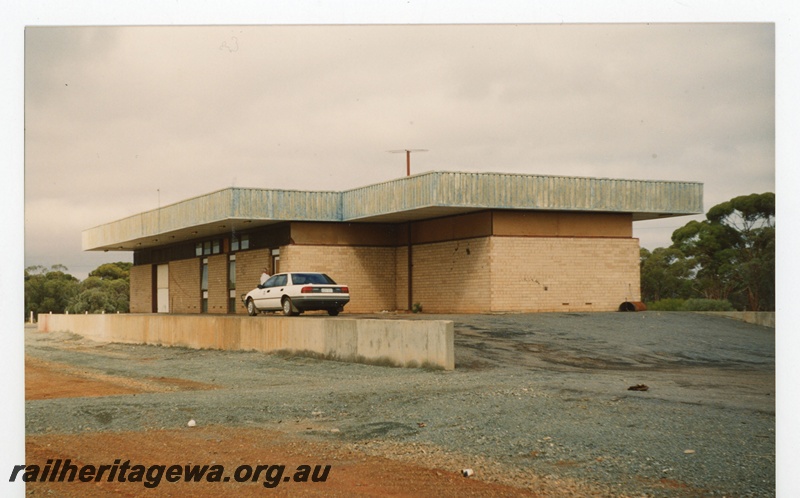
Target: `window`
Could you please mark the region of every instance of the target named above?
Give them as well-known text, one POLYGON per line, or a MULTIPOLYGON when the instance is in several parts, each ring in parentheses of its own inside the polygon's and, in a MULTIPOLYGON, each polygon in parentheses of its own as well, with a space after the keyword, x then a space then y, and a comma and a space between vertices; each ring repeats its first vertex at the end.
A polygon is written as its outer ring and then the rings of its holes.
POLYGON ((274 249, 270 252, 272 253, 273 270, 272 274, 276 274, 280 272, 279 266, 280 256, 280 250, 278 249, 274 249))
POLYGON ((228 273, 228 290, 235 290, 236 286, 236 256, 232 254, 229 258, 228 273))
POLYGON ((231 241, 231 251, 245 250, 249 249, 249 237, 248 233, 243 235, 233 235, 231 241))
POLYGON ((236 255, 229 255, 228 274, 228 286, 229 292, 228 313, 235 313, 236 309, 236 295, 235 297, 236 289, 236 255))
POLYGON ((202 261, 201 274, 201 291, 202 295, 201 306, 201 313, 208 313, 208 258, 204 258, 202 261))
POLYGON ((263 286, 263 288, 274 287, 278 287, 287 285, 287 274, 282 274, 280 275, 273 275, 267 280, 263 286))
POLYGON ((196 243, 195 250, 195 256, 205 256, 213 254, 219 254, 221 251, 221 239, 216 239, 214 240, 200 242, 196 243))
POLYGON ((206 291, 208 290, 208 258, 204 258, 202 261, 201 284, 201 290, 206 291))
POLYGON ((294 285, 319 284, 335 284, 337 283, 326 274, 314 274, 296 273, 292 273, 292 281, 294 285))

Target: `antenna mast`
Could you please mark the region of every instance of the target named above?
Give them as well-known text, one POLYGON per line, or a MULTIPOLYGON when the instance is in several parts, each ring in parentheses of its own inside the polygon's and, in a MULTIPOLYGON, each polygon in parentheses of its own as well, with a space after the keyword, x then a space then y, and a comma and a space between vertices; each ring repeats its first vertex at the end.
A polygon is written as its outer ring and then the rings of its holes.
POLYGON ((407 176, 410 176, 410 158, 411 152, 427 152, 427 149, 404 149, 400 150, 392 150, 387 152, 394 153, 405 153, 406 155, 407 176))

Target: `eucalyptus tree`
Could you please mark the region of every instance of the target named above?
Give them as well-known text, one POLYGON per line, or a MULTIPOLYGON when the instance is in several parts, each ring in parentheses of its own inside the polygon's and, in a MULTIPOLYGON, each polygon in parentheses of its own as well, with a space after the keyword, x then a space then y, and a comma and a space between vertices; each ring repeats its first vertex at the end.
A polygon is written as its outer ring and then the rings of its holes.
POLYGON ((735 306, 755 311, 762 310, 774 310, 775 302, 775 193, 767 193, 739 196, 710 208, 704 221, 692 221, 675 231, 672 236, 672 248, 680 250, 690 261, 694 274, 694 288, 706 298, 730 300, 735 306))

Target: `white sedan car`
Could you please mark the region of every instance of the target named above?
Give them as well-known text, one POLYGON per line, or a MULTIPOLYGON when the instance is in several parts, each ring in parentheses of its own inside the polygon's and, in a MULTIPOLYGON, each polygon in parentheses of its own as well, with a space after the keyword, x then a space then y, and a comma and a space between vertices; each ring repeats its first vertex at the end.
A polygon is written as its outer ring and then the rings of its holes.
POLYGON ((250 316, 256 316, 259 312, 270 311, 281 311, 288 316, 299 314, 305 311, 320 310, 326 310, 330 316, 337 316, 350 299, 348 286, 336 284, 329 276, 323 273, 301 272, 290 272, 273 275, 264 283, 242 296, 242 300, 250 316))

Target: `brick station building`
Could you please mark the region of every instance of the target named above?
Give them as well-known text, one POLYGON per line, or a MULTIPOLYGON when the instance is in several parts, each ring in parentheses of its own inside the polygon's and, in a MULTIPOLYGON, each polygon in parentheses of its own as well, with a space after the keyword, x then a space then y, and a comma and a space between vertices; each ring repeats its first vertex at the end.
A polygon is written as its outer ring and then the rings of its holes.
POLYGON ((407 310, 419 302, 425 312, 477 313, 481 312, 614 311, 625 301, 640 301, 639 242, 631 235, 634 221, 703 213, 701 183, 649 181, 490 173, 430 172, 341 192, 320 192, 238 188, 227 188, 86 230, 82 234, 83 250, 134 251, 134 265, 131 271, 131 313, 247 313, 238 297, 255 287, 265 266, 272 274, 281 271, 315 271, 327 273, 338 282, 350 286, 351 300, 344 312, 370 312, 407 310))

